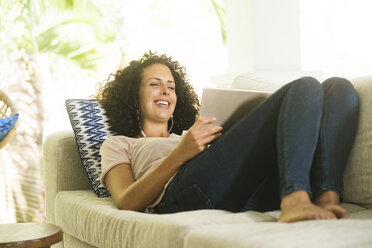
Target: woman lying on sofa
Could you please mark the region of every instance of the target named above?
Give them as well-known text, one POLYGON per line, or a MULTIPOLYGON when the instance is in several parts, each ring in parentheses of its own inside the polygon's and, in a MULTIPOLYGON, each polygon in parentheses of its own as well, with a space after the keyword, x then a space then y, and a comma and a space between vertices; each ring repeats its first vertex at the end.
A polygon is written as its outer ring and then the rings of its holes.
POLYGON ((117 72, 112 80, 99 90, 97 98, 105 109, 112 131, 118 135, 108 138, 101 146, 102 166, 101 182, 107 187, 119 209, 163 213, 170 213, 200 209, 220 209, 236 212, 252 210, 261 212, 281 209, 280 222, 291 222, 303 220, 345 218, 346 210, 339 205, 343 195, 343 174, 354 139, 358 117, 358 99, 351 82, 341 78, 331 78, 321 84, 314 78, 304 77, 287 84, 274 93, 222 135, 222 127, 213 124, 214 117, 197 119, 199 107, 197 96, 187 80, 184 68, 167 56, 154 54, 150 52, 137 61, 132 61, 129 66, 117 72))

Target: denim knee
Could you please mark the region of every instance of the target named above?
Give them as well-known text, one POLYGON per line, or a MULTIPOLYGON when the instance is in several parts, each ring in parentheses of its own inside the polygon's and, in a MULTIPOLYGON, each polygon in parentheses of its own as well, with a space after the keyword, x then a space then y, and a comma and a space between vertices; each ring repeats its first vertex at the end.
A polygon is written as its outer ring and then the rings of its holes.
POLYGON ((332 77, 327 79, 321 84, 326 85, 331 85, 336 84, 342 88, 343 87, 347 87, 345 88, 352 86, 352 83, 348 80, 346 78, 336 77, 332 77))
POLYGON ((321 84, 323 88, 327 94, 333 94, 343 102, 343 104, 351 105, 355 106, 358 102, 358 97, 354 87, 352 83, 348 80, 344 78, 337 77, 333 77, 326 80, 321 84))
POLYGON ((355 92, 355 90, 351 82, 348 80, 344 78, 336 77, 331 77, 333 78, 329 78, 322 83, 323 88, 329 90, 335 91, 341 93, 345 92, 347 94, 354 94, 355 92))
POLYGON ((300 87, 305 89, 306 94, 319 93, 320 93, 321 89, 322 89, 321 86, 320 82, 316 79, 312 77, 308 76, 304 77, 302 77, 292 82, 292 86, 295 86, 296 88, 300 87), (316 92, 311 92, 314 91, 316 92))
POLYGON ((297 82, 305 85, 312 85, 316 84, 317 85, 321 83, 316 79, 313 77, 309 76, 306 76, 299 78, 293 82, 297 82))

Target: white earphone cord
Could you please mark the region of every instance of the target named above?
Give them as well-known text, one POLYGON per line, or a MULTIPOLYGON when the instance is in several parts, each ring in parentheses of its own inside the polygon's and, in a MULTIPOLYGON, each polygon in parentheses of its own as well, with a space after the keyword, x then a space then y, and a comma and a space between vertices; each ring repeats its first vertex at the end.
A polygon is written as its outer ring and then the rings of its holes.
MULTIPOLYGON (((173 127, 174 122, 173 119, 173 115, 171 115, 171 121, 172 121, 170 129, 168 130, 168 134, 169 134, 173 127)), ((146 138, 147 137, 143 130, 141 128, 141 134, 144 135, 142 136, 146 138)))

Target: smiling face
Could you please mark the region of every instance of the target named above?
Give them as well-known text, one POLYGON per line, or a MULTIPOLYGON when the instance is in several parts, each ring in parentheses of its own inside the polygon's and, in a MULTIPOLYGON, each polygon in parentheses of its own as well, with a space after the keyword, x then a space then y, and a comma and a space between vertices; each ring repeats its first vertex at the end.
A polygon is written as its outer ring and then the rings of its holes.
POLYGON ((139 94, 140 110, 141 118, 143 127, 148 124, 155 123, 167 123, 174 111, 176 105, 177 99, 175 91, 175 87, 176 87, 173 76, 170 70, 166 65, 160 64, 152 64, 144 69, 142 73, 142 78, 140 86, 139 94))

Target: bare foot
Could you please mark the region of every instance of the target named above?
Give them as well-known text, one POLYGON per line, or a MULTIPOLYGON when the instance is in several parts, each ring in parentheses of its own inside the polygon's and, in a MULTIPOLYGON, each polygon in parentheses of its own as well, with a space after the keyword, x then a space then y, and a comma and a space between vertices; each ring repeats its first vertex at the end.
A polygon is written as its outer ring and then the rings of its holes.
POLYGON ((277 222, 289 222, 287 223, 305 220, 333 219, 337 219, 335 213, 330 209, 326 209, 315 205, 311 201, 307 192, 303 191, 296 191, 286 196, 282 199, 281 208, 281 214, 277 222))
POLYGON ((316 205, 326 210, 333 212, 336 216, 337 218, 342 219, 346 217, 346 210, 342 207, 340 205, 339 195, 336 192, 332 191, 325 191, 316 198, 314 202, 316 205))
POLYGON ((278 222, 289 222, 287 223, 305 220, 311 220, 332 219, 336 219, 336 215, 331 211, 321 208, 311 203, 309 204, 302 204, 296 205, 290 208, 288 208, 282 209, 281 214, 278 220, 278 222))

